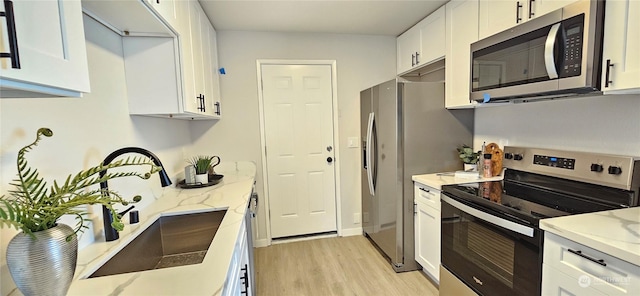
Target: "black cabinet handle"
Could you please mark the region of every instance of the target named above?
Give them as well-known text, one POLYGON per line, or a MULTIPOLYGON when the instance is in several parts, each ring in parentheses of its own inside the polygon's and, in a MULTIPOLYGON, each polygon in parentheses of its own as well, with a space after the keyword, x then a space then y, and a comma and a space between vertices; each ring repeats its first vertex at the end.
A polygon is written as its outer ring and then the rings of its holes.
POLYGON ((415 55, 416 57, 416 65, 420 64, 419 63, 419 55, 420 55, 417 51, 415 55))
POLYGON ((412 67, 416 65, 415 60, 415 56, 416 55, 412 54, 412 67))
POLYGON ((529 8, 528 6, 529 12, 529 19, 531 19, 534 15, 535 17, 535 14, 532 9, 533 5, 535 1, 536 0, 529 0, 529 8))
POLYGON ((15 69, 20 69, 20 63, 18 45, 16 30, 15 25, 15 18, 12 1, 8 0, 4 0, 5 11, 0 13, 0 17, 5 17, 7 25, 9 48, 9 52, 4 52, 0 53, 0 58, 11 58, 11 67, 15 69))
POLYGON ((197 108, 199 111, 204 112, 205 112, 206 108, 205 107, 205 99, 204 95, 200 94, 199 95, 197 98, 198 98, 198 102, 199 106, 197 108))
POLYGON ((156 0, 156 3, 159 4, 160 4, 160 0, 156 0))
POLYGON ((220 102, 215 102, 214 104, 216 108, 215 114, 217 115, 221 115, 220 104, 220 102))
POLYGON ((521 23, 519 22, 523 19, 520 16, 520 8, 522 8, 522 5, 519 0, 517 3, 516 10, 516 23, 521 23))
POLYGON ((614 66, 613 62, 612 64, 610 59, 607 59, 606 64, 605 82, 605 87, 609 87, 609 84, 612 84, 613 82, 614 81, 610 80, 610 71, 613 66, 614 68, 614 66))
POLYGON ((428 193, 431 192, 427 189, 419 187, 419 189, 422 191, 424 191, 428 193))
POLYGON ((589 256, 585 255, 580 251, 579 250, 577 251, 570 249, 568 249, 569 252, 574 254, 591 261, 595 263, 599 264, 603 266, 606 266, 606 264, 603 259, 595 259, 589 256))

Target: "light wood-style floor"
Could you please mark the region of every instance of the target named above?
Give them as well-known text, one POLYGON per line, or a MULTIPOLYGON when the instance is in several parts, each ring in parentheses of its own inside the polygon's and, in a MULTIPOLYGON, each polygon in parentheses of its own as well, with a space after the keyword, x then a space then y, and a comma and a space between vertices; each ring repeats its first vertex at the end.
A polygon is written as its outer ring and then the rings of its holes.
POLYGON ((421 271, 395 273, 390 265, 365 237, 361 236, 327 238, 274 245, 255 249, 257 296, 321 295, 354 295, 373 296, 377 295, 392 296, 422 295, 426 296, 438 295, 438 291, 421 271))

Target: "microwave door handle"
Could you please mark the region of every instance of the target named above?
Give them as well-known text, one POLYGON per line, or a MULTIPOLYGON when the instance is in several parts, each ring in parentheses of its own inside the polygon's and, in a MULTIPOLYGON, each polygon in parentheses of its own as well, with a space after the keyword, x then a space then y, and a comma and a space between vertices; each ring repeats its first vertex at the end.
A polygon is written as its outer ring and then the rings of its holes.
POLYGON ((552 26, 547 36, 545 44, 544 59, 546 70, 548 75, 551 80, 559 77, 557 72, 554 53, 554 49, 556 44, 557 37, 561 24, 562 23, 557 23, 552 26))
POLYGON ((367 178, 369 189, 369 191, 372 196, 375 195, 375 191, 373 183, 373 165, 371 157, 371 150, 374 149, 372 141, 373 133, 373 128, 374 114, 372 111, 369 115, 367 130, 367 138, 366 143, 367 147, 365 156, 367 160, 367 178))

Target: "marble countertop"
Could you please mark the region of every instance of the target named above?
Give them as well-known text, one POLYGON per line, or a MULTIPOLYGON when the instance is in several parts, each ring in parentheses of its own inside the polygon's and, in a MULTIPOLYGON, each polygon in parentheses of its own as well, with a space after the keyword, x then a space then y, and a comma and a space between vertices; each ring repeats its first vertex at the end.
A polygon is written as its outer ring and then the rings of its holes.
POLYGON ((640 207, 634 207, 632 208, 606 211, 544 219, 540 221, 540 227, 544 230, 558 235, 626 261, 638 266, 640 266, 640 207))
POLYGON ((74 280, 67 295, 221 295, 230 265, 236 242, 238 238, 256 174, 256 165, 250 162, 221 163, 216 169, 216 173, 224 175, 222 182, 210 187, 195 189, 182 189, 174 187, 165 187, 160 198, 140 211, 140 222, 132 225, 127 224, 124 231, 120 232, 120 239, 112 242, 106 242, 101 238, 79 251, 77 267, 74 280), (202 263, 191 265, 86 279, 94 271, 161 216, 219 210, 227 211, 202 263))
POLYGON ((440 173, 417 175, 413 175, 412 178, 413 181, 429 186, 436 189, 440 190, 442 186, 446 185, 459 184, 480 182, 493 181, 499 181, 503 179, 504 174, 499 176, 488 178, 464 178, 456 177, 454 172, 449 172, 445 173, 440 173))

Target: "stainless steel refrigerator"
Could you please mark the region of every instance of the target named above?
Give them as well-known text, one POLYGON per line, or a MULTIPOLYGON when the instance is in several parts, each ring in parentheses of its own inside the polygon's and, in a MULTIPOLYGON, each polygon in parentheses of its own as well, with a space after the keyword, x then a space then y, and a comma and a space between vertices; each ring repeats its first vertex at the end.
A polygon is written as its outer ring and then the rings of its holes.
POLYGON ((419 269, 414 254, 414 199, 412 175, 419 174, 454 171, 463 168, 455 148, 462 144, 472 144, 473 130, 473 110, 447 110, 444 106, 444 83, 420 82, 403 82, 398 78, 362 91, 361 95, 362 177, 362 212, 363 232, 390 262, 396 272, 409 271, 419 269))

